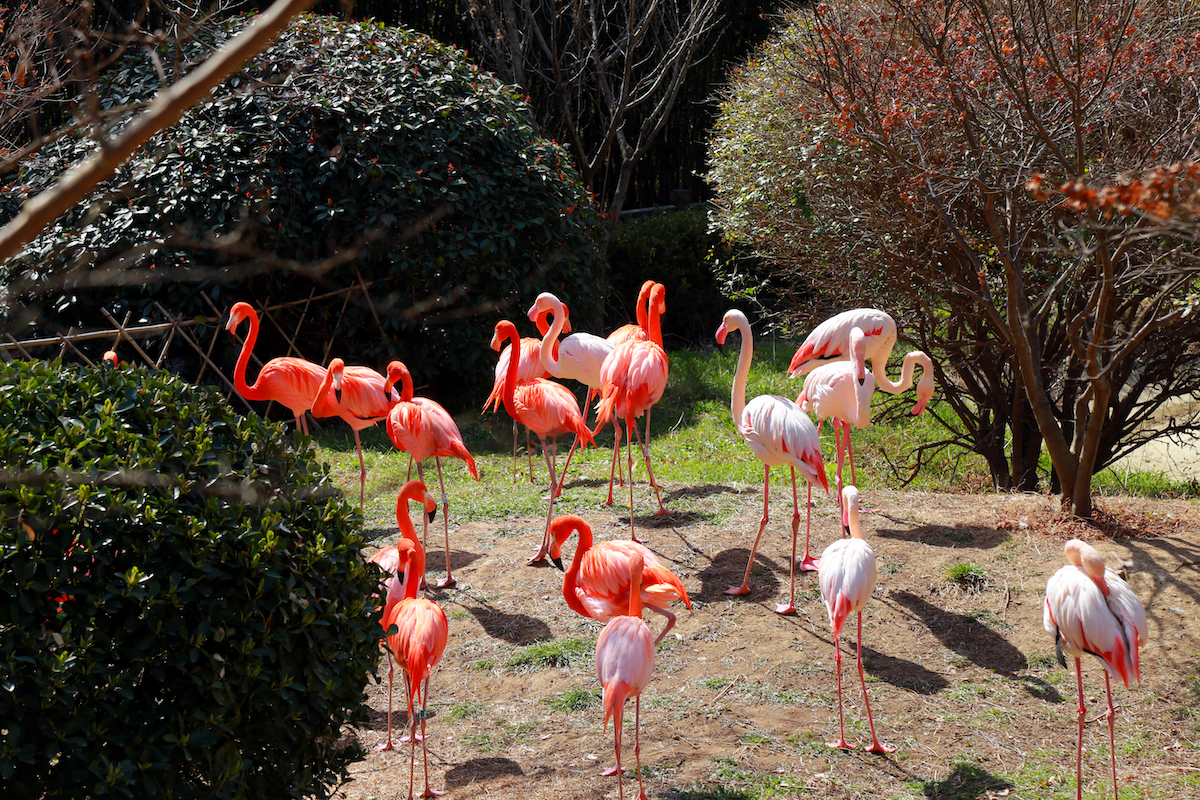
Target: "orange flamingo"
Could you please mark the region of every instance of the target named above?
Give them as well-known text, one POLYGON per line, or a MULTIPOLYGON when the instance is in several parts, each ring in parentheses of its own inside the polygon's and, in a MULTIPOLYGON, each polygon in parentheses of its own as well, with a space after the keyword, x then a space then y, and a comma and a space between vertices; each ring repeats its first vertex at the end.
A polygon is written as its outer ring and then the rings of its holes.
POLYGON ((628 615, 614 617, 606 626, 598 638, 596 646, 596 664, 598 676, 603 687, 603 703, 605 710, 605 731, 610 717, 614 720, 616 767, 602 771, 603 775, 618 775, 619 797, 623 800, 623 788, 621 760, 621 744, 624 704, 629 697, 635 697, 635 754, 639 786, 639 800, 646 800, 641 776, 640 759, 640 696, 652 676, 655 659, 655 645, 648 627, 641 617, 641 586, 643 563, 641 553, 634 553, 629 561, 631 588, 629 594, 628 615))
POLYGON ((595 431, 599 431, 614 415, 626 422, 628 441, 628 467, 630 471, 630 513, 631 537, 635 542, 632 467, 632 443, 636 438, 642 451, 648 474, 649 482, 654 491, 659 507, 656 516, 670 513, 662 504, 659 487, 654 478, 647 442, 643 443, 637 429, 636 418, 649 410, 661 397, 666 385, 669 368, 668 359, 661 345, 660 317, 665 309, 665 287, 655 283, 651 290, 648 311, 647 340, 634 338, 618 345, 605 360, 601 372, 602 386, 595 431))
MULTIPOLYGON (((386 574, 381 584, 385 590, 385 603, 379 618, 384 633, 383 642, 389 661, 389 679, 388 736, 386 744, 378 746, 378 750, 392 750, 391 723, 394 667, 391 657, 391 651, 386 649, 386 626, 382 625, 389 617, 394 606, 404 599, 404 579, 401 574, 401 559, 398 547, 394 545, 381 549, 367 561, 378 565, 386 574)), ((396 509, 396 520, 403 539, 416 542, 417 538, 408 511, 408 504, 413 501, 423 503, 427 519, 433 519, 438 505, 421 481, 409 481, 402 488, 397 498, 396 509)))
POLYGON ((246 382, 246 369, 259 333, 259 317, 248 303, 238 302, 231 308, 227 330, 232 334, 244 319, 249 319, 250 327, 235 366, 234 382, 236 390, 248 400, 277 401, 293 412, 298 429, 308 436, 307 422, 304 415, 311 409, 326 370, 319 365, 301 358, 289 357, 277 357, 270 360, 263 366, 254 385, 248 386, 246 382))
POLYGON ((873 550, 863 537, 859 517, 860 505, 858 489, 851 484, 842 489, 842 505, 843 525, 851 537, 838 540, 825 549, 819 564, 819 582, 833 631, 832 639, 835 649, 835 661, 838 678, 839 718, 840 737, 837 742, 827 743, 831 747, 850 750, 855 748, 845 741, 842 705, 841 651, 838 641, 844 623, 849 613, 856 613, 858 636, 857 663, 872 740, 866 752, 879 753, 892 753, 896 748, 881 744, 876 736, 868 698, 862 661, 862 623, 861 610, 869 600, 877 579, 877 569, 873 550))
POLYGON ((405 538, 398 545, 399 561, 405 568, 404 599, 395 605, 384 622, 385 629, 396 631, 386 636, 392 656, 402 669, 407 696, 407 713, 411 729, 409 737, 411 743, 409 799, 413 798, 412 788, 414 779, 416 741, 421 740, 424 760, 425 788, 422 797, 440 796, 446 792, 431 789, 429 785, 427 746, 425 735, 429 677, 440 661, 447 645, 448 623, 446 616, 438 604, 428 599, 417 597, 418 585, 425 569, 425 555, 419 543, 405 538), (414 714, 414 705, 419 702, 421 709, 414 714), (421 730, 417 732, 418 718, 421 730))
MULTIPOLYGON (((539 378, 549 378, 550 374, 541 363, 540 354, 542 338, 524 337, 520 339, 518 379, 519 383, 539 378)), ((485 401, 483 411, 497 411, 502 403, 504 383, 512 350, 507 344, 502 347, 495 369, 493 389, 485 401)), ((518 422, 513 419, 513 447, 512 482, 516 483, 518 428, 518 422)), ((535 323, 540 335, 544 337, 549 329, 547 318, 549 311, 530 319, 535 323)), ((529 445, 529 433, 527 428, 527 456, 529 460, 529 480, 533 483, 532 451, 529 445)), ((558 355, 557 342, 554 346, 554 356, 558 355)), ((566 330, 570 332, 570 322, 566 321, 566 330)))
POLYGON ((648 330, 647 313, 647 306, 652 289, 656 282, 652 280, 646 280, 640 289, 635 310, 637 322, 623 325, 613 331, 606 337, 609 342, 615 346, 635 338, 645 338, 648 330))
POLYGON ((1106 567, 1103 557, 1091 546, 1075 538, 1064 545, 1066 564, 1048 580, 1044 606, 1044 628, 1055 636, 1056 655, 1060 664, 1066 668, 1066 654, 1074 657, 1078 688, 1076 769, 1077 781, 1077 800, 1081 799, 1081 772, 1082 740, 1085 712, 1080 659, 1085 654, 1095 655, 1104 665, 1114 800, 1118 797, 1114 727, 1116 714, 1112 701, 1110 676, 1119 677, 1127 688, 1131 678, 1140 683, 1139 650, 1146 640, 1147 620, 1143 605, 1127 584, 1111 569, 1106 567))
POLYGON ((628 604, 632 585, 631 564, 635 557, 642 559, 644 568, 640 591, 642 603, 668 620, 666 625, 654 642, 659 643, 676 623, 676 617, 669 609, 669 603, 678 598, 691 611, 691 603, 687 592, 679 578, 660 563, 656 555, 640 544, 629 541, 604 541, 594 545, 592 529, 582 518, 574 515, 563 515, 553 521, 551 528, 552 543, 549 552, 552 561, 562 570, 561 546, 575 531, 580 534, 571 567, 564 572, 563 596, 569 606, 580 615, 603 622, 623 613, 628 604))
MULTIPOLYGON (((447 576, 436 584, 436 588, 447 588, 456 585, 451 570, 448 530, 448 502, 440 460, 442 456, 451 456, 464 460, 473 479, 479 480, 475 460, 464 445, 461 434, 450 414, 439 404, 426 398, 413 396, 413 382, 410 372, 401 361, 391 361, 388 366, 386 389, 391 390, 397 381, 401 384, 400 399, 389 411, 386 425, 388 436, 398 449, 408 452, 417 463, 418 477, 423 482, 423 460, 431 456, 435 458, 439 479, 443 516, 447 576)), ((423 535, 423 547, 427 531, 427 523, 423 535)))
POLYGON ((119 361, 117 353, 111 349, 104 352, 101 362, 102 366, 105 366, 114 369, 119 366, 119 361))
POLYGON ((829 492, 818 433, 810 418, 786 398, 774 395, 761 395, 746 403, 745 389, 753 355, 753 340, 748 320, 742 311, 732 309, 726 312, 716 334, 717 342, 723 346, 729 331, 739 331, 741 336, 740 353, 731 395, 731 413, 740 435, 764 465, 764 504, 758 532, 753 544, 742 585, 727 588, 726 594, 745 594, 749 592, 748 580, 758 545, 769 518, 769 479, 771 466, 788 466, 791 472, 793 491, 792 552, 790 563, 790 591, 788 603, 775 606, 776 613, 787 614, 794 612, 794 581, 796 565, 796 547, 800 517, 796 481, 796 469, 800 470, 806 482, 808 491, 805 551, 800 567, 802 571, 817 570, 817 563, 809 553, 811 523, 812 487, 817 483, 829 492))
MULTIPOLYGON (((553 293, 542 292, 528 311, 529 319, 542 318, 549 312, 553 317, 553 322, 543 339, 540 351, 541 363, 554 378, 576 380, 589 388, 582 408, 585 421, 592 398, 602 385, 600 374, 604 360, 615 347, 613 343, 601 337, 582 332, 573 334, 560 342, 558 338, 567 322, 568 310, 553 293)), ((612 497, 622 433, 619 425, 614 418, 613 425, 615 436, 607 501, 601 505, 609 506, 614 501, 612 497)))
POLYGON ((360 510, 365 502, 365 483, 366 471, 359 432, 386 419, 391 406, 399 400, 399 396, 388 384, 384 376, 370 368, 358 366, 346 367, 342 358, 333 358, 330 363, 319 387, 311 410, 314 418, 337 416, 349 425, 353 431, 360 468, 360 510))
MULTIPOLYGON (((555 481, 556 437, 564 433, 575 433, 577 438, 570 451, 563 469, 564 477, 576 446, 581 440, 586 444, 594 444, 593 436, 583 421, 576 399, 564 386, 541 378, 521 383, 517 382, 518 363, 510 360, 503 393, 503 399, 506 410, 514 419, 531 429, 542 441, 543 451, 550 474, 550 492, 548 513, 541 543, 537 551, 528 563, 533 564, 545 559, 549 543, 549 532, 555 498, 562 481, 555 481)), ((507 338, 514 347, 519 347, 519 335, 512 321, 502 320, 496 324, 491 345, 494 350, 499 350, 503 340, 507 338)))

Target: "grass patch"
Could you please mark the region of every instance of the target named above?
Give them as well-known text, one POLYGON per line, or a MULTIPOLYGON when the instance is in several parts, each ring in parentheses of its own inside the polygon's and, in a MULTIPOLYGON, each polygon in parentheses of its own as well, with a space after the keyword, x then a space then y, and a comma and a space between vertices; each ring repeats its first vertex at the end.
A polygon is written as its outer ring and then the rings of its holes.
POLYGON ((544 698, 543 702, 555 710, 566 713, 571 713, 584 711, 599 705, 601 698, 601 690, 592 688, 573 688, 554 697, 544 698))
POLYGON ((539 642, 522 648, 520 652, 507 662, 507 666, 521 672, 528 672, 551 668, 567 668, 586 664, 594 655, 594 645, 587 640, 575 638, 539 642))
POLYGON ((468 701, 454 706, 450 711, 448 715, 451 720, 462 720, 477 716, 485 711, 488 707, 486 703, 479 701, 468 701))
POLYGON ((744 796, 748 798, 796 797, 798 793, 806 791, 802 780, 788 776, 764 773, 743 767, 733 758, 724 757, 714 759, 714 768, 711 774, 712 778, 721 782, 726 788, 745 792, 744 796))
POLYGON ((923 793, 926 797, 941 800, 972 800, 1014 788, 1013 784, 1001 777, 991 774, 974 763, 964 758, 958 758, 951 762, 951 773, 945 778, 940 780, 915 782, 908 784, 913 788, 923 793))
POLYGON ((949 582, 964 589, 971 590, 978 590, 988 583, 988 574, 984 569, 970 562, 962 562, 951 566, 946 571, 946 577, 949 582))
POLYGON ((1109 467, 1102 470, 1094 476, 1092 482, 1093 490, 1100 494, 1117 494, 1159 498, 1180 498, 1191 499, 1200 497, 1200 481, 1193 479, 1189 481, 1176 480, 1164 472, 1156 470, 1134 470, 1121 467, 1115 468, 1109 467))

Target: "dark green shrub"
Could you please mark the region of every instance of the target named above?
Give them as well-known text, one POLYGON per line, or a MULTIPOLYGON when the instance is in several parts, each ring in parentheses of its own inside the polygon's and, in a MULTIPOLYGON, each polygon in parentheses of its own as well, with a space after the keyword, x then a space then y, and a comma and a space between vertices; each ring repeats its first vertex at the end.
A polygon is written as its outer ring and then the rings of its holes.
POLYGON ((332 745, 344 722, 365 720, 363 687, 378 663, 378 630, 371 613, 379 588, 362 560, 358 519, 311 456, 295 448, 282 426, 235 414, 217 393, 189 386, 164 373, 124 368, 111 371, 14 361, 0 368, 0 723, 0 782, 13 797, 271 798, 328 795, 343 766, 332 745))
POLYGON ((666 348, 712 345, 715 332, 729 303, 716 268, 732 260, 734 253, 718 234, 709 233, 705 210, 700 205, 677 210, 666 208, 651 213, 623 218, 612 234, 607 251, 613 308, 608 315, 612 327, 634 319, 634 306, 640 286, 648 278, 666 285, 667 313, 661 318, 666 348))
MULTIPOLYGON (((108 327, 96 306, 153 319, 155 300, 183 317, 212 314, 196 284, 224 311, 238 298, 257 304, 303 299, 366 280, 377 317, 364 307, 343 316, 343 296, 319 300, 306 313, 298 344, 304 357, 323 363, 325 342, 337 341, 337 355, 381 369, 392 357, 408 362, 417 384, 450 382, 455 393, 488 385, 496 357, 488 347, 494 322, 505 315, 526 325, 523 312, 539 291, 551 289, 571 305, 572 320, 583 329, 598 321, 600 269, 597 214, 563 148, 534 134, 527 106, 519 94, 470 62, 464 53, 403 29, 306 17, 294 23, 269 49, 131 159, 90 203, 82 203, 6 266, 13 276, 39 271, 89 270, 140 247, 121 267, 143 269, 128 286, 105 285, 29 298, 40 304, 39 327, 108 327), (306 268, 329 259, 328 271, 314 274, 306 268), (213 235, 227 236, 227 248, 210 246, 213 235), (342 256, 354 246, 363 250, 347 264, 342 256)), ((87 140, 65 140, 22 166, 22 173, 0 196, 0 221, 15 212, 17 201, 46 185, 92 146, 87 140)), ((146 54, 138 50, 105 73, 105 105, 150 97, 159 86, 156 68, 146 54)), ((264 324, 263 353, 284 354, 288 347, 264 324)), ((232 364, 234 340, 222 334, 218 363, 232 364)), ((219 43, 243 24, 239 18, 210 34, 219 43)), ((169 67, 177 59, 165 45, 158 57, 169 67)))

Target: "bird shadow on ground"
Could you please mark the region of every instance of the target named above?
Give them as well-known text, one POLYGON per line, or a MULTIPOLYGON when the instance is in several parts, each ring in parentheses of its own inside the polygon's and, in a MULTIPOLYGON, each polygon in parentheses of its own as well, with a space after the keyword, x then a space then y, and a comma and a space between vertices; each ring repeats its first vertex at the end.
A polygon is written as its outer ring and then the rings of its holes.
POLYGON ((755 800, 762 795, 756 792, 752 793, 739 789, 731 788, 727 786, 684 789, 670 789, 662 796, 668 800, 755 800))
POLYGON ((488 636, 520 646, 524 646, 554 637, 549 626, 545 621, 524 614, 513 614, 486 607, 462 605, 480 624, 488 636))
POLYGON ((445 782, 447 787, 458 787, 465 786, 477 781, 486 780, 508 775, 515 776, 521 776, 525 774, 518 763, 511 759, 500 757, 482 757, 468 760, 448 770, 445 774, 445 782))
MULTIPOLYGON (((394 691, 394 708, 392 714, 392 728, 394 737, 402 736, 408 730, 409 722, 405 709, 407 701, 404 690, 404 683, 397 669, 394 691)), ((369 715, 369 720, 365 727, 375 731, 386 731, 388 726, 388 714, 386 708, 381 710, 372 709, 369 715)), ((397 742, 397 747, 402 743, 397 742)))
POLYGON ((1009 781, 992 774, 974 764, 958 762, 951 773, 942 780, 919 781, 918 787, 924 796, 933 800, 973 800, 977 798, 994 797, 999 793, 1009 791, 1014 787, 1009 781))
POLYGON ((389 535, 397 532, 397 528, 394 525, 390 527, 363 529, 363 534, 365 541, 369 543, 384 538, 389 535))
MULTIPOLYGON (((999 546, 1010 538, 1010 534, 1006 531, 993 528, 958 524, 953 526, 937 525, 925 525, 901 528, 878 528, 875 533, 880 537, 935 546, 954 548, 965 546, 980 549, 989 549, 999 546)), ((880 517, 901 524, 905 521, 881 514, 880 517)))
MULTIPOLYGON (((732 585, 740 585, 750 552, 747 548, 734 548, 715 554, 709 564, 697 574, 701 581, 701 589, 697 596, 713 599, 722 597, 725 589, 732 585)), ((776 572, 786 568, 764 556, 760 550, 756 555, 755 562, 750 575, 750 592, 742 597, 754 601, 764 601, 772 599, 778 591, 781 584, 776 572)))
POLYGON ((949 649, 979 666, 1001 675, 1013 676, 1018 672, 1027 668, 1027 661, 1023 653, 1006 639, 987 626, 972 618, 942 609, 907 591, 890 592, 884 601, 892 600, 913 614, 949 649))
POLYGON ((924 695, 936 694, 949 687, 949 681, 941 675, 911 661, 887 655, 864 644, 863 649, 864 669, 873 676, 896 687, 924 695))
POLYGON ((741 489, 720 484, 707 483, 699 485, 682 487, 667 494, 663 499, 665 504, 683 497, 697 499, 719 494, 727 494, 738 495, 759 493, 759 489, 741 489))

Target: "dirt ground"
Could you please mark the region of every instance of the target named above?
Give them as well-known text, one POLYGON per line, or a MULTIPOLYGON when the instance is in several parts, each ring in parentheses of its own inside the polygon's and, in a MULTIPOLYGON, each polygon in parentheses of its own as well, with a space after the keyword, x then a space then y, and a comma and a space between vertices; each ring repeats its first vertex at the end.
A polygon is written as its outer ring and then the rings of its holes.
MULTIPOLYGON (((1075 678, 1055 662, 1052 638, 1041 626, 1046 579, 1063 564, 1062 542, 1075 535, 1092 540, 1113 568, 1123 569, 1148 612, 1150 641, 1142 652, 1142 683, 1126 689, 1117 684, 1117 767, 1122 797, 1200 798, 1200 508, 1195 502, 1105 498, 1099 503, 1113 537, 1058 516, 1055 499, 1030 495, 947 495, 882 491, 864 493, 864 529, 880 564, 880 582, 863 615, 863 650, 870 702, 880 738, 897 749, 889 756, 830 750, 838 725, 833 643, 815 572, 796 576, 796 615, 777 616, 773 605, 787 596, 789 543, 784 508, 773 509, 745 598, 728 598, 721 590, 740 581, 761 509, 760 487, 712 486, 675 491, 667 502, 683 511, 667 518, 636 517, 662 561, 681 577, 693 600, 692 616, 678 604, 679 623, 658 649, 655 673, 642 702, 641 752, 647 796, 680 800, 746 800, 763 797, 848 798, 1074 798, 1075 678), (962 561, 974 564, 986 577, 974 589, 951 582, 946 570, 962 561), (706 493, 737 496, 733 516, 702 511, 706 493)), ((599 775, 613 760, 613 730, 602 731, 603 711, 596 701, 581 710, 560 710, 550 703, 600 688, 590 654, 602 625, 576 616, 562 600, 560 571, 524 565, 541 532, 540 519, 464 525, 451 533, 457 589, 432 594, 450 617, 450 645, 432 681, 429 749, 431 784, 457 798, 617 798, 617 778, 599 775), (567 667, 519 668, 509 664, 535 641, 585 639, 586 657, 567 667)), ((365 752, 336 796, 361 799, 408 797, 408 749, 375 753, 386 732, 387 684, 383 663, 380 684, 369 686, 372 724, 349 735, 365 752)), ((1083 664, 1087 719, 1084 748, 1085 796, 1111 797, 1103 671, 1093 658, 1083 664)), ((854 625, 848 622, 840 640, 848 740, 861 745, 869 739, 855 664, 854 625)), ((838 535, 833 502, 817 499, 813 524, 816 555, 838 535)), ((627 537, 627 515, 572 509, 592 522, 597 540, 627 537)), ((635 797, 632 700, 627 708, 624 762, 626 796, 635 797)), ((395 528, 376 531, 379 545, 396 541, 395 528)), ((656 634, 663 618, 645 614, 656 634)), ((419 748, 416 792, 422 788, 419 748)), ((443 556, 434 549, 431 570, 443 556)), ((402 705, 393 721, 405 723, 402 705)))

